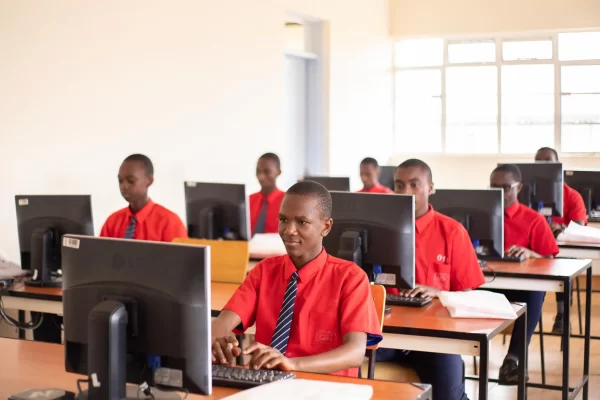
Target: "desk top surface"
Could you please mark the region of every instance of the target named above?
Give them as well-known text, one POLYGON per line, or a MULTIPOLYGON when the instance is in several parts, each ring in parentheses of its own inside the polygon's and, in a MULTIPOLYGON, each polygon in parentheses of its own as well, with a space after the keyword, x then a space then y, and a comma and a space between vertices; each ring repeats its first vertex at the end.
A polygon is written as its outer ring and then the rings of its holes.
POLYGON ((575 278, 591 267, 591 260, 587 259, 529 259, 522 262, 506 262, 490 261, 486 262, 487 266, 483 271, 486 276, 498 276, 520 278, 533 278, 551 280, 561 280, 565 278, 575 278))
MULTIPOLYGON (((64 371, 64 347, 60 345, 1 338, 0 343, 0 353, 3 359, 0 365, 0 398, 5 399, 10 395, 31 389, 50 388, 60 388, 76 392, 76 379, 81 378, 81 376, 68 373, 64 371)), ((371 385, 374 391, 373 399, 417 400, 423 394, 423 390, 411 384, 383 381, 338 377, 328 375, 297 373, 297 377, 302 379, 321 380, 371 385)), ((237 393, 237 389, 214 387, 212 396, 201 396, 189 395, 190 400, 203 398, 218 399, 237 393)))
POLYGON ((600 250, 600 243, 592 243, 584 242, 568 241, 560 240, 556 242, 560 248, 578 249, 589 250, 600 250))

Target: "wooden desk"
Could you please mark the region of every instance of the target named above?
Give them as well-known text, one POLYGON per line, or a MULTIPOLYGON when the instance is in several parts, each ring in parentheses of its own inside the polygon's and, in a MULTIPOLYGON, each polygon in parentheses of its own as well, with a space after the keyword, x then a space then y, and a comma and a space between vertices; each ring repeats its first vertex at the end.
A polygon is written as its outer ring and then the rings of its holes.
MULTIPOLYGON (((5 399, 11 394, 30 389, 43 388, 62 388, 76 392, 76 380, 83 377, 64 372, 64 349, 62 345, 58 345, 10 339, 0 339, 0 353, 3 359, 0 365, 0 398, 5 399)), ((372 385, 374 393, 373 399, 427 400, 431 398, 431 388, 425 384, 422 388, 411 384, 353 378, 338 377, 327 375, 297 373, 298 378, 303 379, 372 385)), ((237 389, 214 387, 212 396, 204 396, 190 395, 189 399, 219 399, 237 392, 237 389)))
MULTIPOLYGON (((582 390, 584 400, 588 400, 591 327, 591 296, 592 272, 590 259, 531 259, 521 263, 501 262, 487 262, 487 269, 482 270, 488 281, 480 288, 487 289, 522 290, 529 291, 560 292, 564 293, 566 305, 571 304, 571 282, 580 275, 586 273, 585 328, 584 335, 572 335, 569 329, 565 329, 562 336, 563 358, 563 379, 562 386, 528 383, 528 386, 562 391, 562 399, 575 398, 578 392, 582 390), (584 338, 583 376, 575 387, 569 388, 570 337, 577 337, 584 338)), ((570 321, 570 307, 564 307, 564 321, 570 321)))

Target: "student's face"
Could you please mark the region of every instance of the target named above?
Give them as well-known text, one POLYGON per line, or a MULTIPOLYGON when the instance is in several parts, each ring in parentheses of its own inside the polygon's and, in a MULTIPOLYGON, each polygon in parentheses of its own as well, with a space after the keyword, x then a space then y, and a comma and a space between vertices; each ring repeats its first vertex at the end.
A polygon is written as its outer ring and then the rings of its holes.
POLYGON ((407 168, 397 168, 394 175, 395 194, 415 195, 415 214, 417 218, 423 215, 427 212, 429 207, 428 198, 433 192, 433 183, 429 182, 427 171, 419 167, 411 167, 407 168))
POLYGON ((256 176, 262 188, 274 188, 276 185, 276 180, 281 173, 275 161, 270 159, 259 159, 257 163, 256 172, 256 176))
POLYGON ((153 183, 153 178, 148 176, 147 175, 143 163, 136 161, 126 161, 121 165, 118 176, 120 191, 125 200, 132 204, 138 201, 144 200, 147 196, 148 187, 153 183))
POLYGON ((319 254, 322 248, 322 240, 331 231, 332 219, 325 219, 318 208, 318 201, 315 197, 311 196, 290 195, 286 194, 282 201, 279 216, 279 234, 286 248, 287 253, 293 258, 314 257, 319 254))
POLYGON ((535 161, 556 162, 558 161, 553 152, 548 150, 544 150, 536 153, 535 157, 535 161))
POLYGON ((493 173, 490 177, 490 187, 495 188, 500 188, 503 190, 504 204, 504 208, 508 208, 516 202, 518 201, 518 195, 523 185, 514 178, 512 173, 506 172, 502 172, 498 171, 493 173))
POLYGON ((371 187, 375 185, 378 181, 380 172, 380 169, 376 167, 371 164, 360 164, 360 174, 363 185, 367 187, 371 187))

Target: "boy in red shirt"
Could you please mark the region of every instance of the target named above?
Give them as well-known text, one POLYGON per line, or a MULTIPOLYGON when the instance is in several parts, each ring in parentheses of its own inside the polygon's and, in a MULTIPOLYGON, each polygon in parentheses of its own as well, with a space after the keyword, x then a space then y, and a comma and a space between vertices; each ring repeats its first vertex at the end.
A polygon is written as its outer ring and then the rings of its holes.
POLYGON ((133 154, 125 159, 120 167, 118 177, 120 190, 123 197, 129 204, 129 206, 114 213, 107 219, 101 231, 100 236, 105 237, 170 242, 174 239, 187 237, 187 230, 179 217, 174 213, 152 201, 148 196, 148 189, 152 184, 154 180, 153 176, 154 170, 151 160, 143 154, 133 154))
POLYGON ((240 334, 256 323, 255 341, 243 353, 252 355, 249 367, 256 369, 276 369, 356 376, 364 358, 366 346, 378 343, 382 337, 367 275, 354 263, 329 256, 322 246, 322 240, 330 231, 333 222, 331 218, 332 202, 329 192, 320 184, 310 181, 303 181, 292 186, 285 195, 279 214, 279 232, 288 255, 268 258, 256 265, 212 324, 213 363, 235 365, 235 359, 241 352, 233 332, 240 334))
MULTIPOLYGON (((396 194, 414 195, 416 224, 415 239, 415 281, 417 285, 414 289, 399 291, 403 295, 412 297, 417 296, 436 297, 442 291, 465 291, 477 288, 485 282, 476 254, 467 231, 460 223, 451 218, 436 212, 428 202, 429 197, 434 191, 431 169, 424 161, 411 159, 400 164, 394 176, 396 194)), ((433 385, 433 399, 458 400, 467 400, 463 378, 463 363, 460 355, 443 354, 424 352, 406 352, 387 349, 379 349, 376 357, 380 361, 405 361, 415 369, 421 381, 433 385)), ((389 289, 388 293, 398 293, 397 289, 389 289)))
POLYGON ((360 174, 364 187, 358 192, 367 193, 393 193, 393 191, 387 187, 379 183, 379 178, 381 174, 381 170, 378 163, 376 159, 369 157, 362 160, 360 164, 360 174))
MULTIPOLYGON (((506 164, 497 167, 490 176, 490 187, 503 189, 505 214, 504 219, 504 243, 506 255, 511 256, 519 256, 523 255, 527 258, 551 258, 557 255, 559 250, 549 225, 542 215, 530 208, 519 203, 518 194, 522 187, 521 181, 522 177, 520 171, 516 165, 506 164)), ((505 294, 510 302, 523 302, 527 304, 527 347, 539 321, 546 292, 508 290, 498 291, 505 294)), ((518 383, 518 350, 522 344, 522 337, 518 335, 512 335, 508 353, 500 369, 499 378, 499 384, 514 385, 518 383)), ((519 332, 522 319, 515 322, 515 331, 519 332)))
POLYGON ((281 173, 279 157, 273 153, 265 153, 258 160, 256 168, 256 176, 261 186, 261 191, 251 195, 249 200, 251 227, 252 236, 256 233, 278 233, 278 215, 282 200, 285 193, 277 188, 276 181, 281 173))
MULTIPOLYGON (((564 183, 563 208, 563 217, 552 217, 551 228, 555 236, 562 232, 571 221, 581 225, 587 225, 587 211, 581 194, 564 183)), ((552 333, 563 334, 564 293, 556 293, 557 309, 557 314, 552 329, 552 333)), ((547 147, 542 147, 536 152, 535 159, 536 162, 559 162, 558 154, 554 149, 547 147)))

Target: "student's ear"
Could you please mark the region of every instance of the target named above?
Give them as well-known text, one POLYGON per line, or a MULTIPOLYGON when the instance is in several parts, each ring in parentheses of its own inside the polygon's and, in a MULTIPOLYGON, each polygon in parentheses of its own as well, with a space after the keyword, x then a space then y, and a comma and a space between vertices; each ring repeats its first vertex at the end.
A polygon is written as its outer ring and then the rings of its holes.
POLYGON ((428 185, 428 195, 432 195, 435 194, 435 187, 433 182, 429 182, 428 185))
POLYGON ((333 219, 332 218, 328 218, 330 219, 325 220, 325 227, 321 234, 322 237, 326 237, 328 235, 332 228, 333 223, 333 219))
POLYGON ((524 184, 520 183, 519 184, 517 187, 517 193, 518 195, 521 191, 523 187, 523 185, 524 184))
POLYGON ((148 177, 148 187, 149 187, 153 184, 154 180, 155 179, 151 176, 152 177, 148 177))
POLYGON ((280 176, 282 172, 281 169, 278 169, 278 173, 277 173, 276 177, 279 177, 280 176))
POLYGON ((376 172, 377 177, 380 178, 381 176, 381 168, 379 167, 377 167, 376 172))

